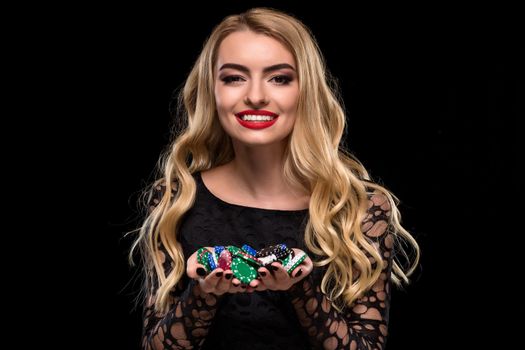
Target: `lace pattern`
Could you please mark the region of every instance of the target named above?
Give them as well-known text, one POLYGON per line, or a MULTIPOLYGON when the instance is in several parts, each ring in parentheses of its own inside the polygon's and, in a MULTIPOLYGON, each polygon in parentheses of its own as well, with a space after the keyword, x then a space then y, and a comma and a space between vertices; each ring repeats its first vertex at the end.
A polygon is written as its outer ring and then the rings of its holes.
MULTIPOLYGON (((392 266, 393 235, 388 231, 390 208, 387 198, 380 194, 370 194, 368 213, 361 226, 364 233, 379 250, 383 258, 384 268, 378 281, 362 296, 340 313, 330 303, 326 296, 319 290, 324 270, 316 267, 311 274, 287 291, 280 292, 270 291, 216 296, 203 294, 199 291, 198 283, 185 276, 179 283, 172 293, 169 312, 164 315, 154 314, 152 292, 149 294, 144 311, 143 349, 198 349, 247 348, 245 343, 222 339, 225 335, 223 317, 232 320, 232 312, 242 309, 237 307, 251 298, 258 298, 254 294, 274 296, 280 302, 268 308, 280 308, 283 314, 294 313, 284 317, 289 322, 295 320, 299 325, 290 325, 290 330, 299 333, 296 337, 307 339, 312 349, 384 349, 387 337, 388 317, 390 298, 390 274, 392 266), (222 331, 212 332, 216 321, 220 324, 216 328, 222 331)), ((251 348, 277 349, 282 348, 293 349, 289 336, 281 335, 282 339, 268 326, 266 344, 254 344, 251 348)), ((250 325, 248 318, 243 327, 232 329, 227 332, 230 339, 247 335, 250 325)), ((150 200, 151 209, 157 204, 165 191, 165 186, 157 186, 150 200)), ((172 268, 169 256, 161 246, 163 266, 167 273, 172 268)), ((305 343, 295 341, 297 349, 304 349, 305 343)), ((259 339, 264 339, 264 328, 256 330, 260 335, 259 339)), ((306 249, 299 243, 298 248, 306 249)), ((225 238, 219 235, 218 241, 225 238)), ((192 246, 185 254, 196 247, 192 246)), ((273 215, 268 210, 267 215, 273 215)), ((374 265, 373 258, 369 257, 374 265)))

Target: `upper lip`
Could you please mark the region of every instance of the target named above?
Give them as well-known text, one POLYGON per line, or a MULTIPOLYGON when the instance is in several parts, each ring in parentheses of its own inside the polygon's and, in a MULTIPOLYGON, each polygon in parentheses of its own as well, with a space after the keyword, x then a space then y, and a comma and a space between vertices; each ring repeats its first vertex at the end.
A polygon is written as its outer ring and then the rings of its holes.
POLYGON ((234 114, 238 117, 240 117, 244 115, 260 115, 267 116, 278 117, 278 114, 265 110, 245 110, 234 114))

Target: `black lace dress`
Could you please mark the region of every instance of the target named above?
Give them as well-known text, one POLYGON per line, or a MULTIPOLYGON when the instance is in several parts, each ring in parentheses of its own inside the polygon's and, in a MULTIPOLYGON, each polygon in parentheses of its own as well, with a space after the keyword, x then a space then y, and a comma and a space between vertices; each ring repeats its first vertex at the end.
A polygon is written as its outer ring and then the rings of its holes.
MULTIPOLYGON (((368 215, 362 223, 363 232, 379 247, 386 265, 381 277, 369 291, 352 305, 340 313, 332 307, 319 288, 324 270, 316 267, 310 274, 287 291, 255 291, 251 293, 224 294, 220 296, 197 293, 195 287, 197 282, 186 277, 182 279, 172 293, 170 312, 164 315, 154 314, 151 297, 147 300, 144 310, 143 349, 259 349, 384 349, 386 341, 390 295, 390 273, 392 265, 392 252, 393 238, 387 229, 390 215, 390 207, 385 197, 379 194, 370 194, 368 215)), ((304 229, 308 219, 308 210, 278 210, 249 207, 228 203, 217 197, 206 188, 198 171, 194 175, 197 185, 197 194, 195 204, 186 214, 180 227, 181 241, 186 259, 202 246, 228 245, 241 246, 247 243, 257 250, 270 245, 285 243, 288 247, 299 248, 314 257, 306 248, 303 241, 304 229)), ((152 196, 151 206, 157 204, 165 188, 159 185, 152 196)), ((168 254, 164 254, 164 268, 169 272, 171 264, 168 254)))

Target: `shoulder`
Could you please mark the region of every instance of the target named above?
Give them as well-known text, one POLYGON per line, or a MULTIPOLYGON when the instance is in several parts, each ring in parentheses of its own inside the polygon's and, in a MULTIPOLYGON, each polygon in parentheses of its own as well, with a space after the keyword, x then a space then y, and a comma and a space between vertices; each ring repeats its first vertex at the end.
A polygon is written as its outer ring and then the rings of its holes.
MULTIPOLYGON (((148 207, 150 212, 159 204, 163 196, 165 195, 167 187, 167 182, 165 178, 160 178, 153 183, 150 188, 148 192, 148 197, 147 201, 148 207)), ((178 189, 178 181, 174 179, 171 183, 171 191, 170 198, 172 199, 175 195, 178 189)))
POLYGON ((368 210, 374 209, 378 209, 385 212, 390 212, 391 210, 391 205, 389 200, 387 196, 383 193, 378 190, 373 190, 372 192, 368 192, 368 210))
POLYGON ((390 222, 391 210, 391 204, 388 197, 383 193, 377 190, 368 193, 368 206, 366 215, 362 222, 361 230, 369 237, 377 238, 384 234, 390 222))

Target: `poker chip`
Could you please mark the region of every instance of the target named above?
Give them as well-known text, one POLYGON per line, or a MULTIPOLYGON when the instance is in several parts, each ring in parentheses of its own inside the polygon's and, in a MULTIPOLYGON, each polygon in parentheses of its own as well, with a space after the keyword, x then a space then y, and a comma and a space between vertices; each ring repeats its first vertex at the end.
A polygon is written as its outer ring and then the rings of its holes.
POLYGON ((237 255, 235 255, 247 261, 251 265, 255 267, 259 267, 263 265, 262 264, 261 261, 257 258, 256 257, 244 252, 245 251, 239 251, 237 255))
MULTIPOLYGON (((197 255, 197 262, 205 267, 206 271, 208 272, 212 271, 212 270, 210 266, 210 258, 212 254, 207 248, 203 247, 198 250, 197 255)), ((212 260, 213 262, 213 257, 212 260)))
POLYGON ((282 267, 289 273, 287 274, 291 274, 294 269, 298 266, 305 260, 307 256, 306 253, 303 252, 298 255, 297 255, 292 259, 285 265, 282 267))
POLYGON ((227 246, 226 250, 227 249, 232 255, 232 256, 236 256, 237 255, 241 253, 239 252, 243 251, 239 248, 235 246, 227 246))
POLYGON ((273 254, 271 254, 271 255, 263 257, 258 258, 258 259, 264 266, 269 265, 273 262, 278 260, 276 256, 273 254))
POLYGON ((217 260, 218 258, 222 252, 223 250, 224 252, 225 248, 224 246, 215 246, 214 249, 215 255, 217 256, 217 260))
POLYGON ((238 279, 243 283, 248 284, 254 279, 256 279, 257 275, 257 270, 252 266, 245 260, 237 256, 235 256, 232 260, 231 268, 234 275, 238 279))
POLYGON ((262 249, 257 252, 256 257, 260 258, 261 257, 265 257, 274 254, 275 246, 270 246, 262 249))
POLYGON ((287 256, 293 251, 284 244, 277 244, 279 245, 274 245, 261 249, 256 255, 257 258, 265 257, 269 256, 274 255, 280 260, 284 259, 287 256))
POLYGON ((278 244, 269 246, 257 251, 247 244, 244 244, 241 249, 235 246, 215 246, 212 251, 204 247, 200 248, 197 252, 197 260, 199 264, 203 265, 208 273, 219 267, 224 270, 232 270, 234 276, 243 283, 248 284, 253 280, 258 278, 258 270, 262 265, 272 271, 270 267, 272 263, 278 261, 289 274, 306 259, 307 254, 303 252, 296 255, 294 250, 289 248, 284 244, 278 244))
POLYGON ((255 257, 256 257, 257 251, 250 246, 246 244, 244 245, 243 245, 241 249, 245 252, 255 257))
POLYGON ((232 255, 229 250, 224 249, 220 254, 218 261, 219 267, 225 271, 231 268, 232 259, 232 255))
POLYGON ((282 260, 281 261, 282 265, 285 266, 289 263, 292 258, 293 260, 293 257, 291 253, 290 255, 289 255, 285 258, 282 260))
POLYGON ((211 253, 210 252, 207 256, 209 267, 211 271, 215 270, 217 267, 217 263, 215 258, 215 254, 211 253))

